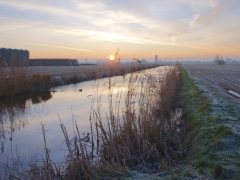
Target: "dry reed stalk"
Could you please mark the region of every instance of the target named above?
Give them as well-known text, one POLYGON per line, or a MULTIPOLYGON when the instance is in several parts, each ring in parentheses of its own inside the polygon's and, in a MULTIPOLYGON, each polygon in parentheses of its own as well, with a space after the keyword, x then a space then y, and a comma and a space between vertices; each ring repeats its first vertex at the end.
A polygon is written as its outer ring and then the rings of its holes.
POLYGON ((43 159, 44 165, 43 169, 44 167, 43 175, 44 173, 43 177, 48 177, 48 179, 51 179, 51 177, 55 176, 56 172, 58 172, 58 170, 56 164, 54 164, 56 168, 55 170, 54 170, 50 157, 49 153, 49 149, 47 148, 46 139, 44 124, 41 123, 42 127, 43 138, 44 140, 45 153, 46 159, 46 164, 43 159))
MULTIPOLYGON (((108 83, 109 101, 109 116, 105 122, 103 122, 100 113, 95 112, 93 119, 96 126, 97 137, 100 141, 100 145, 99 150, 101 158, 112 164, 118 164, 122 166, 126 169, 130 169, 140 165, 146 166, 151 169, 155 166, 159 167, 163 161, 168 163, 166 164, 175 165, 182 158, 186 147, 182 148, 184 144, 184 140, 179 138, 179 134, 183 133, 179 131, 178 126, 181 121, 181 116, 175 112, 178 107, 178 97, 179 75, 177 72, 177 67, 171 67, 165 70, 168 74, 164 77, 165 81, 162 80, 164 74, 160 73, 157 78, 150 75, 140 76, 131 74, 129 78, 128 89, 125 99, 125 106, 121 120, 119 117, 113 103, 113 90, 115 83, 114 79, 109 78, 108 83), (139 93, 137 90, 137 86, 141 86, 139 93), (138 106, 135 104, 138 100, 138 106), (139 100, 135 99, 139 96, 139 100)), ((115 106, 119 107, 118 102, 115 106)), ((118 95, 117 98, 122 96, 118 95)))
POLYGON ((0 68, 2 72, 0 74, 0 82, 1 82, 3 86, 0 89, 0 97, 12 97, 20 93, 25 92, 29 90, 28 79, 26 73, 26 68, 25 68, 20 64, 18 64, 13 61, 9 67, 5 62, 5 67, 2 67, 0 68), (5 68, 5 72, 7 68, 8 73, 7 74, 3 72, 5 68))
POLYGON ((8 65, 3 59, 3 61, 0 65, 0 85, 1 83, 0 90, 0 98, 3 97, 13 97, 19 95, 19 94, 28 92, 32 90, 37 90, 41 89, 48 88, 51 86, 53 76, 48 74, 34 74, 31 76, 27 76, 28 72, 28 68, 25 60, 18 61, 16 56, 13 54, 11 58, 11 64, 8 65))
POLYGON ((46 159, 46 165, 48 170, 50 162, 49 150, 47 148, 46 144, 46 140, 45 136, 46 138, 45 133, 44 124, 41 123, 42 127, 42 130, 44 142, 45 151, 46 159))
POLYGON ((49 74, 33 74, 30 78, 30 84, 32 89, 34 90, 38 90, 45 89, 51 87, 53 76, 49 74))
POLYGON ((66 128, 64 125, 64 124, 61 123, 60 125, 62 129, 65 139, 65 142, 68 148, 69 153, 71 160, 72 163, 76 162, 74 161, 74 157, 73 152, 71 148, 71 144, 69 140, 66 128))

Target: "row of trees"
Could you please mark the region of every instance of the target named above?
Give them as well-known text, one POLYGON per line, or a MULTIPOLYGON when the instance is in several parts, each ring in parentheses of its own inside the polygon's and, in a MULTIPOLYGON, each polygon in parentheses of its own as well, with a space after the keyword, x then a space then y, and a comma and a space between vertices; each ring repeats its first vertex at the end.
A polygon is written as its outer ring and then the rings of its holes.
POLYGON ((222 56, 220 56, 216 55, 215 58, 214 63, 220 65, 225 65, 225 61, 223 60, 222 56))

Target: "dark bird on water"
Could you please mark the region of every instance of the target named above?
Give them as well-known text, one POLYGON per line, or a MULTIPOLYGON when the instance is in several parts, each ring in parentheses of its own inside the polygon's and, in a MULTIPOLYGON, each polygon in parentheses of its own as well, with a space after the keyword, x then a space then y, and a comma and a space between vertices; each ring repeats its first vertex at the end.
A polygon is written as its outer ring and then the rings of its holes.
POLYGON ((79 89, 80 92, 82 92, 82 89, 79 89))

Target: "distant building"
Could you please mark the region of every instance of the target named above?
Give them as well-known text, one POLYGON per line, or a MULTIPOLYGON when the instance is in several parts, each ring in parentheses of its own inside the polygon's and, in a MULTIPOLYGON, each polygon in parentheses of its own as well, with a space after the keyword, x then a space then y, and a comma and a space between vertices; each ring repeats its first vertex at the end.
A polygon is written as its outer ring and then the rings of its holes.
POLYGON ((180 61, 181 64, 192 64, 192 62, 190 61, 180 61))
POLYGON ((76 59, 30 59, 29 61, 29 65, 32 66, 78 66, 79 64, 78 65, 78 60, 76 59))
POLYGON ((29 61, 29 52, 28 50, 14 49, 0 48, 0 63, 1 65, 4 61, 9 65, 13 64, 11 63, 16 63, 18 65, 28 65, 29 61))
POLYGON ((97 60, 97 64, 106 64, 108 61, 104 59, 100 59, 102 60, 97 60))
POLYGON ((158 64, 158 57, 159 56, 155 55, 155 64, 158 64))
POLYGON ((141 63, 147 63, 147 60, 145 59, 141 59, 141 63))
POLYGON ((232 64, 240 64, 240 61, 234 60, 233 59, 232 64))

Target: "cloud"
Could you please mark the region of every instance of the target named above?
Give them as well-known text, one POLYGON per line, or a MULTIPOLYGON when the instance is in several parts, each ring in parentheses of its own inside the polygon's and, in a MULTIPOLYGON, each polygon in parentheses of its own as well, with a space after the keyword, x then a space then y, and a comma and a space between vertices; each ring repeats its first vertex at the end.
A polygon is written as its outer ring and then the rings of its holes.
POLYGON ((213 7, 221 1, 223 0, 181 0, 182 2, 187 3, 190 7, 192 9, 195 11, 201 11, 210 7, 213 7))
POLYGON ((2 39, 0 40, 5 41, 19 43, 33 45, 41 46, 50 47, 64 49, 75 50, 80 51, 84 51, 89 52, 91 51, 92 53, 92 50, 84 49, 75 48, 60 46, 45 44, 34 43, 21 41, 15 41, 2 39))
MULTIPOLYGON (((5 32, 9 29, 16 30, 21 28, 21 30, 25 28, 29 34, 36 34, 36 30, 40 34, 42 31, 43 36, 47 34, 64 35, 69 37, 82 38, 101 41, 126 42, 144 44, 167 44, 171 43, 172 35, 176 36, 180 36, 179 32, 182 30, 176 29, 171 25, 159 20, 155 15, 151 15, 153 7, 147 7, 146 1, 132 2, 127 1, 121 4, 115 1, 96 1, 89 3, 89 1, 81 0, 72 0, 65 6, 61 6, 60 2, 55 4, 45 0, 41 1, 27 0, 20 2, 16 0, 8 1, 0 0, 0 4, 16 9, 16 10, 26 12, 32 15, 36 15, 38 19, 44 19, 40 24, 36 23, 30 19, 22 21, 25 23, 16 23, 16 21, 21 22, 19 18, 13 21, 7 23, 8 28, 4 28, 5 32), (58 22, 60 18, 62 21, 58 22), (48 19, 46 20, 46 15, 48 19), (44 25, 40 27, 43 23, 44 25)), ((159 2, 154 0, 153 0, 150 2, 159 2)), ((24 31, 20 31, 17 34, 24 31)))
POLYGON ((192 8, 196 10, 200 10, 201 12, 195 15, 194 16, 193 20, 190 22, 190 26, 195 27, 193 26, 198 26, 203 27, 208 25, 214 21, 216 19, 224 12, 230 7, 240 1, 238 0, 211 0, 205 1, 207 0, 201 0, 197 2, 192 0, 184 0, 184 2, 188 2, 191 4, 192 8))
MULTIPOLYGON (((212 41, 214 31, 218 31, 214 25, 221 23, 223 18, 218 23, 214 23, 210 28, 199 28, 207 25, 216 19, 231 6, 240 0, 171 0, 167 1, 151 0, 147 1, 143 0, 134 0, 130 1, 124 0, 120 1, 104 0, 69 0, 40 0, 23 0, 25 1, 14 0, 8 1, 0 0, 0 10, 7 9, 6 11, 0 11, 0 39, 15 40, 21 42, 33 42, 37 44, 52 45, 58 45, 62 47, 84 48, 89 49, 97 43, 103 43, 110 44, 111 42, 118 43, 132 43, 144 45, 165 45, 198 46, 201 39, 212 41), (13 15, 9 16, 10 12, 13 15)), ((234 32, 239 29, 234 26, 232 28, 234 32)))

